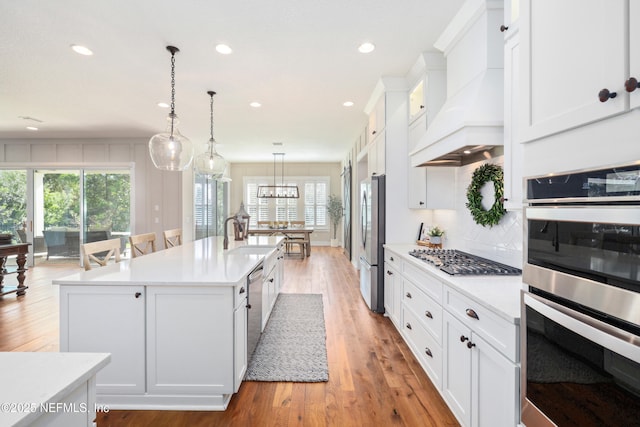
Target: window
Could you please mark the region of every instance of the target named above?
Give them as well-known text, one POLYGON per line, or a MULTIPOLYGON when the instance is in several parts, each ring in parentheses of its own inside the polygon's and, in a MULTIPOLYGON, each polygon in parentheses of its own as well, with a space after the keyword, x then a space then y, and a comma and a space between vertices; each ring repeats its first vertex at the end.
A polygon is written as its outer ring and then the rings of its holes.
POLYGON ((298 185, 300 192, 300 199, 271 199, 257 198, 257 190, 259 185, 270 185, 272 177, 244 177, 244 193, 245 207, 250 216, 250 226, 257 226, 257 221, 289 221, 305 219, 306 225, 322 230, 328 228, 326 207, 329 185, 329 177, 286 177, 285 185, 298 185))

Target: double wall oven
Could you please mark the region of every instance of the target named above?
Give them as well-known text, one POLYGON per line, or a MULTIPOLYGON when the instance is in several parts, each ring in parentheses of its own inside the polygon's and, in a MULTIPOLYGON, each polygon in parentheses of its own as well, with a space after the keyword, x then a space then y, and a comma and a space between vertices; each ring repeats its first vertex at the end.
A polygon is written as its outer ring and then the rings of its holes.
POLYGON ((527 290, 522 292, 521 353, 522 357, 521 418, 525 427, 544 426, 640 426, 640 162, 621 166, 528 178, 526 182, 527 202, 525 209, 525 259, 522 278, 527 290))

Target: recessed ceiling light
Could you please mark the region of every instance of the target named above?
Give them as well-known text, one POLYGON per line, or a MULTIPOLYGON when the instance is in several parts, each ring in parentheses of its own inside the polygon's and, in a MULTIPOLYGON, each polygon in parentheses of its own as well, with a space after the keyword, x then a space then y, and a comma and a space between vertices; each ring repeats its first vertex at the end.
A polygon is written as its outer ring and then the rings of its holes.
POLYGON ((78 45, 72 44, 74 45, 71 45, 72 50, 77 53, 82 55, 89 56, 93 55, 93 52, 88 48, 84 46, 78 45))
POLYGON ((261 107, 261 103, 260 102, 254 101, 255 102, 251 102, 249 105, 254 108, 258 108, 261 107))
POLYGON ((343 106, 347 107, 351 107, 355 104, 351 101, 347 101, 343 103, 343 106))
POLYGON ((232 53, 232 49, 227 45, 223 44, 218 44, 215 49, 218 53, 226 55, 232 53))
POLYGON ((163 108, 169 108, 169 104, 168 104, 164 102, 159 102, 157 105, 158 107, 163 108))
POLYGON ((37 127, 31 126, 27 126, 26 129, 33 131, 37 131, 38 129, 37 127))
POLYGON ((369 42, 364 42, 366 43, 362 43, 358 48, 358 51, 362 53, 369 53, 375 50, 375 45, 369 42))

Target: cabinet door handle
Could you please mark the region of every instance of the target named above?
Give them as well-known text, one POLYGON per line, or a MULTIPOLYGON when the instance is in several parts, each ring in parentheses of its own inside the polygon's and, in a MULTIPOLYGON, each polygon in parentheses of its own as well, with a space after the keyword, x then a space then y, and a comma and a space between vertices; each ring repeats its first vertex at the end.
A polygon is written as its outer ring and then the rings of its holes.
POLYGON ((425 310, 425 316, 428 318, 433 319, 432 313, 431 312, 427 310, 426 312, 425 310))
POLYGON ((425 202, 424 201, 420 201, 419 204, 421 206, 425 205, 425 202))
POLYGON ((393 273, 389 270, 387 270, 387 274, 389 275, 393 275, 393 273))
POLYGON ((640 84, 636 78, 632 77, 629 78, 629 79, 625 81, 625 90, 628 92, 633 92, 635 89, 640 88, 640 84))
POLYGON ((423 109, 426 107, 424 105, 420 105, 419 108, 419 109, 423 109))
POLYGON ((607 100, 615 98, 617 96, 617 92, 611 92, 607 89, 605 88, 600 91, 598 95, 600 102, 606 102, 607 100))
POLYGON ((239 291, 239 294, 241 294, 245 293, 245 288, 243 287, 241 287, 239 291))
POLYGON ((504 32, 509 29, 509 27, 504 25, 503 23, 500 27, 500 31, 503 32, 504 32))
POLYGON ((412 298, 412 296, 410 292, 407 292, 406 295, 407 298, 410 299, 412 298))
POLYGON ((471 342, 470 340, 466 345, 468 349, 471 349, 476 346, 476 344, 471 342))
POLYGON ((466 314, 470 317, 479 320, 479 318, 476 312, 472 309, 469 308, 465 310, 466 314))
POLYGON ((134 298, 139 298, 142 294, 140 292, 136 292, 134 296, 136 297, 134 298))
POLYGON ((425 354, 428 356, 433 358, 433 356, 431 350, 429 348, 425 348, 425 354))
POLYGON ((274 278, 271 278, 267 281, 272 282, 274 281, 274 278))
POLYGON ((407 322, 406 324, 406 328, 410 330, 412 330, 412 328, 411 324, 407 322))
POLYGON ((390 257, 390 261, 392 261, 393 263, 394 259, 393 257, 392 257, 390 257))
POLYGON ((461 335, 460 337, 460 341, 464 343, 464 342, 469 340, 469 338, 464 336, 465 335, 461 335))

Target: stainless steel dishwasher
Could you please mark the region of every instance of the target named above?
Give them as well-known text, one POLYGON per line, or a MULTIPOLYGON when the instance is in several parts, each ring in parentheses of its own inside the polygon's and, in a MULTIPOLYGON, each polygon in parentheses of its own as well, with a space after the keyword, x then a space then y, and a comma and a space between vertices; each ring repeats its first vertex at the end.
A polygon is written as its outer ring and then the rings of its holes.
POLYGON ((262 331, 262 293, 264 274, 264 267, 262 262, 247 276, 247 287, 248 291, 247 298, 247 357, 250 362, 254 351, 256 347, 262 331))

